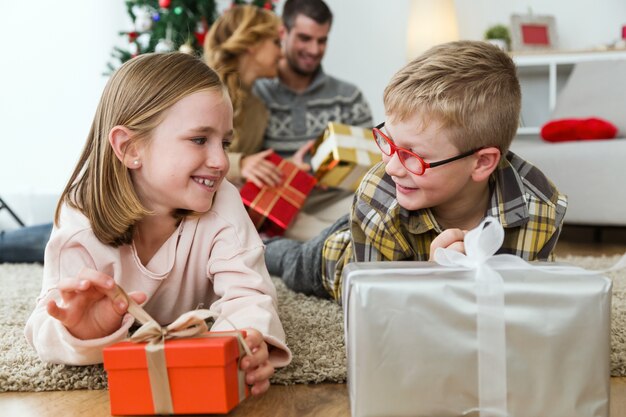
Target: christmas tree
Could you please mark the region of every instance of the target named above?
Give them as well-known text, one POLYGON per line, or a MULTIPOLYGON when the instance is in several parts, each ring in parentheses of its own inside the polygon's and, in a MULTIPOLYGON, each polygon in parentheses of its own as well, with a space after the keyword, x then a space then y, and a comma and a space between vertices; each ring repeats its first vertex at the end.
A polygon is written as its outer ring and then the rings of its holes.
MULTIPOLYGON (((169 52, 177 50, 186 53, 201 55, 205 37, 211 24, 215 21, 218 16, 216 0, 126 0, 127 11, 133 23, 133 30, 120 32, 120 36, 124 36, 128 41, 127 47, 114 47, 112 55, 114 61, 107 64, 107 74, 111 73, 122 63, 140 54, 151 52, 169 52)), ((233 0, 231 6, 242 4, 251 4, 274 11, 274 0, 233 0)))

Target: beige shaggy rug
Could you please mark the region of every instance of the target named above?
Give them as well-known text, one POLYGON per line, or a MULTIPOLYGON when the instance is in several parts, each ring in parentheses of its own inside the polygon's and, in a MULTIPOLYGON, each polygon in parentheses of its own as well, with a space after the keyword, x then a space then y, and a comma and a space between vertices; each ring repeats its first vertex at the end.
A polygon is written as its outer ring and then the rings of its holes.
MULTIPOLYGON (((40 361, 25 340, 23 334, 24 324, 34 305, 34 301, 40 290, 42 269, 40 265, 16 264, 0 264, 0 391, 36 391, 90 389, 102 389, 107 387, 106 375, 101 365, 83 367, 45 364, 40 361)), ((335 303, 294 293, 284 287, 281 281, 275 280, 278 291, 280 314, 293 354, 293 361, 288 367, 278 370, 272 380, 273 383, 282 384, 332 382, 344 382, 346 378, 346 361, 343 334, 343 319, 340 307, 335 303)), ((613 297, 611 368, 613 376, 626 376, 626 270, 609 273, 614 282, 613 297)), ((558 260, 581 266, 588 269, 601 269, 611 265, 618 260, 618 256, 597 258, 587 257, 567 257, 558 260)))

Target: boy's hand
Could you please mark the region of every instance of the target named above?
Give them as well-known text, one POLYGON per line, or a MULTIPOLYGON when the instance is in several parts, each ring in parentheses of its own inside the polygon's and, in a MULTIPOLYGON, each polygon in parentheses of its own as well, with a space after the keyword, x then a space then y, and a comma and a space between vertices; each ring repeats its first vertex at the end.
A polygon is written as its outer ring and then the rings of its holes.
POLYGON ((274 152, 271 148, 257 153, 243 157, 240 162, 241 175, 246 179, 254 183, 257 187, 261 188, 265 185, 272 187, 282 184, 283 180, 283 175, 276 165, 265 159, 269 155, 274 152))
POLYGON ((246 383, 251 386, 251 394, 256 396, 265 393, 268 389, 270 385, 269 379, 274 373, 274 368, 268 360, 269 356, 267 344, 265 342, 261 333, 255 329, 250 328, 246 328, 246 334, 245 341, 253 354, 246 356, 241 360, 240 367, 246 373, 246 383))
MULTIPOLYGON (((63 301, 59 306, 54 300, 50 300, 46 306, 48 314, 60 321, 74 337, 84 340, 105 337, 120 328, 122 318, 128 309, 128 303, 125 297, 119 293, 112 277, 92 269, 83 268, 76 277, 66 278, 60 280, 57 286, 63 301)), ((142 293, 131 293, 130 295, 136 302, 141 303, 145 301, 146 295, 142 293)))
POLYGON ((436 249, 440 247, 454 250, 459 252, 465 254, 465 249, 463 240, 465 235, 468 231, 452 228, 454 229, 447 229, 437 236, 432 242, 430 248, 430 252, 429 261, 434 261, 434 253, 436 249))

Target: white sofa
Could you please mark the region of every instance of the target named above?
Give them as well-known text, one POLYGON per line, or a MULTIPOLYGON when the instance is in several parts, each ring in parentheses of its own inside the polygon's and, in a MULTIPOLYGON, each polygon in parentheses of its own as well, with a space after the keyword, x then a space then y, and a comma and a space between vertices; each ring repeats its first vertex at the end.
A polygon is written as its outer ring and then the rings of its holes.
POLYGON ((607 140, 583 141, 552 143, 546 142, 537 136, 517 136, 510 149, 542 170, 568 198, 568 207, 565 219, 565 224, 572 224, 606 226, 626 226, 626 138, 607 140))
MULTIPOLYGON (((554 109, 550 112, 549 119, 600 117, 614 124, 618 129, 618 138, 607 140, 588 140, 553 143, 543 141, 538 134, 520 134, 513 141, 511 150, 541 169, 568 197, 569 202, 565 220, 566 224, 609 226, 626 226, 626 61, 620 52, 613 60, 603 61, 599 60, 583 61, 576 63, 565 84, 558 94, 554 109)), ((526 105, 534 103, 526 97, 526 105)), ((583 56, 578 59, 590 59, 594 57, 583 56)))

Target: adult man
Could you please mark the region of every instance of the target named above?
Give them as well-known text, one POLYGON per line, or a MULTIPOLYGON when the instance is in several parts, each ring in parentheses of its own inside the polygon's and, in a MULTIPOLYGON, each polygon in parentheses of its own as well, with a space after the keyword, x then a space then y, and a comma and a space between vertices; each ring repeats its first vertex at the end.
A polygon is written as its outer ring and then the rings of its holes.
MULTIPOLYGON (((357 126, 372 127, 371 111, 362 93, 356 86, 328 75, 322 69, 321 62, 325 53, 333 16, 331 11, 323 0, 286 0, 282 15, 284 30, 282 34, 283 56, 278 65, 278 77, 273 79, 261 79, 256 82, 254 91, 264 102, 271 113, 264 140, 264 148, 270 148, 283 158, 291 158, 301 165, 309 162, 311 156, 307 152, 314 140, 320 136, 331 121, 357 126)), ((352 193, 344 190, 316 188, 309 196, 299 215, 284 236, 299 240, 310 239, 342 215, 348 213, 352 199, 352 193)))
POLYGON ((285 28, 282 36, 284 56, 279 63, 278 77, 273 79, 260 79, 255 86, 255 93, 263 100, 270 111, 270 121, 265 135, 264 148, 271 148, 281 156, 289 157, 308 143, 321 135, 329 122, 334 121, 346 124, 367 127, 372 127, 372 118, 369 106, 360 90, 355 86, 328 75, 322 70, 321 63, 325 53, 333 16, 331 11, 323 0, 287 0, 284 6, 282 17, 285 28))

